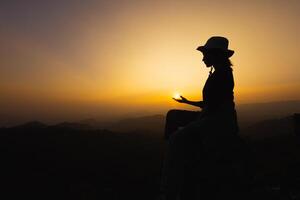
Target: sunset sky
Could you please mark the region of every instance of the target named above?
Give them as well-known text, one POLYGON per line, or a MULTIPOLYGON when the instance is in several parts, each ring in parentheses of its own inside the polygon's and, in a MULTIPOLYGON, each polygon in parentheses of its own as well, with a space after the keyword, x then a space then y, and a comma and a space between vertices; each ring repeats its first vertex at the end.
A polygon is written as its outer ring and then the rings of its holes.
POLYGON ((0 125, 32 120, 43 120, 47 122, 94 117, 111 117, 119 115, 133 115, 140 112, 149 113, 163 113, 169 109, 183 107, 171 99, 175 91, 192 100, 202 99, 201 92, 209 71, 202 62, 202 54, 195 50, 199 45, 203 45, 210 36, 219 35, 227 37, 230 41, 229 48, 236 51, 232 58, 235 81, 235 100, 236 104, 275 101, 300 100, 300 11, 300 0, 245 0, 175 1, 135 0, 129 1, 69 0, 0 0, 0 125))

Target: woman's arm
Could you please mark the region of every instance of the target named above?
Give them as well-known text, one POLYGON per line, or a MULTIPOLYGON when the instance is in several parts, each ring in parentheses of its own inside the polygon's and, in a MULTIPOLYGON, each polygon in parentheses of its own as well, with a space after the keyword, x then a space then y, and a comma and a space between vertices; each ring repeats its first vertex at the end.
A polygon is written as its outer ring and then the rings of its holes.
POLYGON ((182 96, 179 96, 182 98, 180 99, 173 98, 174 100, 180 103, 186 103, 186 104, 202 108, 204 107, 204 102, 202 101, 191 101, 187 99, 182 96))
POLYGON ((204 105, 203 101, 188 101, 187 104, 195 106, 202 108, 204 107, 204 105))

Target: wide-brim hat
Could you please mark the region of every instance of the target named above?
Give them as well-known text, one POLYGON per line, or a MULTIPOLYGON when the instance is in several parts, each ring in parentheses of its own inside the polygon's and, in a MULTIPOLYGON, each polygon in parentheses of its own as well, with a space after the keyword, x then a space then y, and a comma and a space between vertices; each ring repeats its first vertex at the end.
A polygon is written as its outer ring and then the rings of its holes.
POLYGON ((234 53, 234 51, 229 49, 228 50, 228 46, 229 42, 227 38, 219 36, 214 36, 210 38, 209 38, 205 44, 204 46, 200 46, 196 49, 202 52, 208 51, 211 50, 215 50, 224 52, 227 55, 225 56, 231 57, 234 53))

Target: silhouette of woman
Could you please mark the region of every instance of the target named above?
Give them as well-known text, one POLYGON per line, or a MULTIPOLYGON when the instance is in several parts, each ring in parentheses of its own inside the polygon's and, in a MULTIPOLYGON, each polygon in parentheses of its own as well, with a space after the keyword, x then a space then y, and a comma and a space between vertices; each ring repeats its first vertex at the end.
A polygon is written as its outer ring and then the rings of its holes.
MULTIPOLYGON (((204 46, 200 46, 196 49, 203 53, 203 61, 207 67, 211 67, 209 76, 202 91, 203 100, 195 102, 181 96, 181 99, 173 99, 178 102, 200 107, 203 111, 170 110, 167 114, 165 128, 165 138, 168 142, 168 147, 163 170, 162 183, 162 187, 167 199, 175 199, 182 194, 185 189, 186 171, 191 172, 190 167, 198 160, 208 156, 212 151, 216 153, 215 146, 222 147, 217 143, 221 141, 225 142, 227 138, 238 133, 238 129, 237 118, 236 114, 233 89, 234 89, 234 81, 232 71, 230 58, 235 52, 228 49, 228 41, 225 37, 215 36, 209 39, 204 46)), ((192 199, 189 197, 183 198, 181 195, 181 199, 192 199)))

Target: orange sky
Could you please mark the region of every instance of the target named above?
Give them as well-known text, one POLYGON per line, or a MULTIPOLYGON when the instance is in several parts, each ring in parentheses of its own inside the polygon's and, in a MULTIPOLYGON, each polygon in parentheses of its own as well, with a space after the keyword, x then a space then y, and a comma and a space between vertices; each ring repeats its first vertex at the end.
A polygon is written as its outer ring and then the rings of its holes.
POLYGON ((195 50, 197 46, 204 44, 210 36, 219 35, 227 37, 230 41, 229 47, 236 51, 232 58, 235 80, 235 98, 237 104, 244 103, 289 100, 300 99, 300 71, 299 66, 300 30, 299 19, 300 1, 294 0, 278 1, 274 0, 246 1, 223 0, 215 1, 108 1, 51 1, 44 3, 32 0, 25 2, 21 1, 8 1, 0 6, 0 87, 1 97, 0 102, 1 120, 11 121, 15 119, 28 120, 41 118, 47 121, 63 119, 100 116, 104 113, 112 116, 118 113, 133 113, 141 111, 156 112, 163 112, 170 108, 183 107, 170 99, 174 92, 178 92, 193 100, 201 99, 201 91, 210 70, 203 66, 201 53, 195 50))

